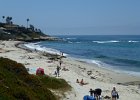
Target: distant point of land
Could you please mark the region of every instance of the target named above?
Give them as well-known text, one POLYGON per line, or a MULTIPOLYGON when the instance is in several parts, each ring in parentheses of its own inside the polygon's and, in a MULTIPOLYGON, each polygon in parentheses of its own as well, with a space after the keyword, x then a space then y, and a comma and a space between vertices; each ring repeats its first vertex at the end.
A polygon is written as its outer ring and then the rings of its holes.
POLYGON ((3 21, 1 22, 0 23, 0 40, 12 40, 27 41, 36 41, 51 40, 56 40, 57 38, 49 36, 49 35, 44 34, 41 30, 41 29, 36 28, 34 25, 30 24, 29 23, 30 19, 28 18, 26 19, 27 23, 27 26, 26 27, 22 25, 18 25, 14 23, 13 23, 12 19, 14 18, 7 16, 8 17, 2 16, 3 21))

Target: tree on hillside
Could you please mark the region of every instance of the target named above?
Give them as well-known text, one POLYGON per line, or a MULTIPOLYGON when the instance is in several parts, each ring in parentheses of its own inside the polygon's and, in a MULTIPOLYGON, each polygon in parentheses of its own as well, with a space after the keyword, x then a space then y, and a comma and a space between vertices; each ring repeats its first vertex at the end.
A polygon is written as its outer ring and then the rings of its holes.
POLYGON ((34 26, 30 24, 30 28, 33 32, 35 28, 34 26))
POLYGON ((41 33, 42 33, 41 29, 38 29, 38 32, 41 33))
POLYGON ((8 24, 10 22, 9 18, 11 17, 7 16, 6 19, 6 23, 8 24))
POLYGON ((10 16, 6 17, 6 23, 8 24, 12 24, 13 22, 12 21, 12 17, 8 17, 10 16))
POLYGON ((3 20, 4 23, 4 20, 5 16, 2 16, 3 20))
POLYGON ((28 27, 29 18, 27 18, 26 22, 27 20, 27 29, 28 27))
POLYGON ((5 17, 6 16, 2 16, 3 20, 5 17))
POLYGON ((11 24, 13 24, 12 19, 12 17, 9 17, 10 23, 11 24))

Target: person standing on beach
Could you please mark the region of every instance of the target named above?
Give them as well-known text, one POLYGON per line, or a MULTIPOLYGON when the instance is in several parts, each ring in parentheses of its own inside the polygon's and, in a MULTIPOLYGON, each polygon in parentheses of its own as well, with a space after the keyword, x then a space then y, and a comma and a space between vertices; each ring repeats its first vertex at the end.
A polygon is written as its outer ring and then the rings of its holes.
POLYGON ((59 77, 60 73, 60 69, 62 69, 58 66, 57 65, 56 72, 57 70, 57 75, 55 75, 59 77))
POLYGON ((63 51, 61 54, 62 58, 63 56, 63 51))
POLYGON ((61 58, 59 62, 60 66, 61 68, 62 63, 62 59, 61 58))
POLYGON ((119 97, 118 92, 117 92, 115 87, 113 87, 113 90, 111 92, 112 100, 116 100, 120 98, 119 97))
POLYGON ((94 90, 90 89, 89 93, 90 91, 90 96, 93 96, 94 92, 94 90))

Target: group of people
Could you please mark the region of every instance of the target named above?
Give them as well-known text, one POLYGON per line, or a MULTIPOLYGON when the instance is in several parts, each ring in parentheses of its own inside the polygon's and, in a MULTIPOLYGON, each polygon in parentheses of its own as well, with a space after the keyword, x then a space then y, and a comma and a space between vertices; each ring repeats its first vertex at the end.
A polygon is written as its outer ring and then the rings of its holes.
MULTIPOLYGON (((99 88, 98 88, 94 90, 92 89, 90 89, 89 93, 90 91, 90 96, 87 95, 83 97, 83 100, 103 100, 103 98, 101 96, 102 90, 99 88)), ((111 92, 111 96, 112 100, 116 100, 120 98, 119 97, 118 92, 117 92, 115 87, 113 87, 113 90, 111 92)))
MULTIPOLYGON (((102 90, 99 88, 98 88, 94 90, 90 89, 89 93, 90 91, 90 96, 84 96, 84 98, 82 99, 87 100, 102 100, 101 96, 102 90)), ((119 97, 118 92, 117 92, 115 87, 113 87, 113 90, 111 92, 111 96, 112 100, 116 100, 120 98, 119 97)), ((58 64, 55 72, 56 78, 58 76, 59 78, 61 66, 62 64, 62 60, 60 59, 59 63, 59 67, 58 64)), ((83 85, 89 84, 87 82, 86 84, 82 78, 80 82, 78 78, 76 81, 76 83, 80 83, 78 84, 83 85)), ((63 57, 63 52, 62 55, 63 57)))
POLYGON ((101 98, 101 94, 102 90, 99 88, 98 88, 94 90, 90 89, 89 93, 90 91, 90 96, 88 95, 84 96, 83 99, 84 100, 103 100, 101 98))
POLYGON ((89 84, 85 82, 84 81, 82 78, 80 82, 78 78, 76 81, 76 83, 80 83, 78 84, 83 85, 89 84))

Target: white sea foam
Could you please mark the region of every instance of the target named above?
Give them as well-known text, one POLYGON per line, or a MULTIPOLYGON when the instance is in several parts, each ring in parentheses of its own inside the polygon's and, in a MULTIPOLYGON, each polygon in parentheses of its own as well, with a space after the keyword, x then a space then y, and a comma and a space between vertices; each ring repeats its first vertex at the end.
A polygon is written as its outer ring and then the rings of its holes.
MULTIPOLYGON (((38 50, 36 51, 46 52, 52 54, 62 55, 60 54, 63 53, 59 51, 55 49, 50 48, 42 47, 41 46, 34 43, 30 43, 28 44, 24 44, 26 47, 32 50, 38 50)), ((64 53, 62 54, 65 56, 66 56, 68 55, 64 53)))
POLYGON ((74 42, 68 41, 68 43, 72 44, 73 43, 77 43, 78 44, 82 42, 74 42))
POLYGON ((91 63, 93 63, 99 66, 103 65, 102 64, 101 61, 95 60, 91 60, 91 63))
POLYGON ((124 73, 136 76, 140 76, 140 73, 135 71, 125 70, 126 69, 123 70, 122 68, 121 70, 119 66, 115 66, 107 64, 103 62, 95 60, 91 60, 93 61, 91 62, 95 64, 99 66, 97 67, 99 67, 113 71, 120 73, 124 73), (114 69, 115 67, 115 71, 114 69))
POLYGON ((139 72, 129 71, 124 70, 119 68, 118 66, 114 66, 110 65, 98 60, 85 59, 73 58, 74 59, 85 62, 86 63, 94 64, 98 66, 99 67, 113 71, 120 73, 124 73, 136 76, 140 76, 140 73, 139 72), (115 71, 114 69, 115 67, 115 71))
POLYGON ((134 41, 130 40, 128 41, 129 43, 134 42, 135 43, 140 41, 134 41))
POLYGON ((70 57, 76 60, 80 61, 91 64, 94 64, 100 67, 102 65, 101 62, 101 61, 89 59, 77 58, 70 57))
POLYGON ((78 43, 82 43, 80 42, 75 42, 78 43))
POLYGON ((110 41, 93 41, 91 42, 100 43, 116 43, 121 41, 112 40, 110 41))
POLYGON ((68 40, 75 40, 77 38, 65 38, 68 40))

